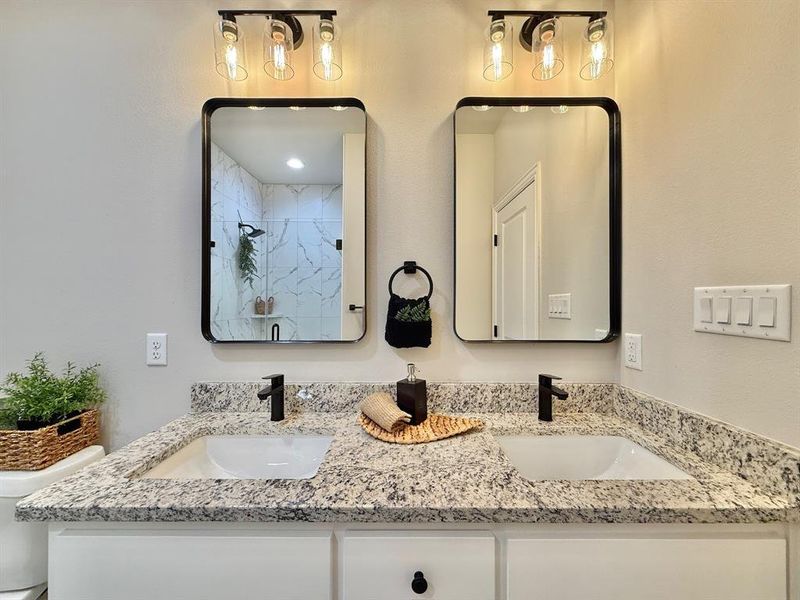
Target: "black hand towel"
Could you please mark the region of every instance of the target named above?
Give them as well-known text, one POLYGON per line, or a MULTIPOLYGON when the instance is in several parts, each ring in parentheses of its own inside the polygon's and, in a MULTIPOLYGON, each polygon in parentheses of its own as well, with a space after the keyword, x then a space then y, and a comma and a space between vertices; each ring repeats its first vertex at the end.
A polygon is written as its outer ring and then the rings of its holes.
POLYGON ((432 324, 429 299, 425 297, 414 299, 403 298, 391 292, 389 301, 385 335, 386 341, 392 346, 398 348, 429 347, 431 343, 432 331, 432 324))

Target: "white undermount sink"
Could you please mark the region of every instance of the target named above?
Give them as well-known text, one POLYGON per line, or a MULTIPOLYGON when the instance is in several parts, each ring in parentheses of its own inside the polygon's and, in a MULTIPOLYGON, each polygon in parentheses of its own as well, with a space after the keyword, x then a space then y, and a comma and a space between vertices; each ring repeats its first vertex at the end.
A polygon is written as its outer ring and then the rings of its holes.
POLYGON ((212 435, 198 438, 139 477, 145 479, 306 479, 315 476, 332 442, 331 436, 305 435, 260 436, 256 435, 212 435))
POLYGON ((557 435, 545 436, 523 435, 509 435, 496 438, 511 462, 525 478, 532 480, 677 480, 693 479, 688 474, 634 442, 619 436, 581 436, 557 435))

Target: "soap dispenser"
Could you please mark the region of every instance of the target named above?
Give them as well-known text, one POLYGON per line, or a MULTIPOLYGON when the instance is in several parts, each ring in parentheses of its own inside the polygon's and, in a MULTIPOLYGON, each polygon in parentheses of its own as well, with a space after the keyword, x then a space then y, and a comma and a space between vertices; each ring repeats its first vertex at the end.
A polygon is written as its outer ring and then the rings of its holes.
POLYGON ((416 378, 416 367, 412 362, 407 365, 408 371, 407 378, 397 382, 397 403, 399 408, 403 411, 411 415, 410 425, 416 425, 421 423, 427 419, 427 399, 426 380, 416 378))

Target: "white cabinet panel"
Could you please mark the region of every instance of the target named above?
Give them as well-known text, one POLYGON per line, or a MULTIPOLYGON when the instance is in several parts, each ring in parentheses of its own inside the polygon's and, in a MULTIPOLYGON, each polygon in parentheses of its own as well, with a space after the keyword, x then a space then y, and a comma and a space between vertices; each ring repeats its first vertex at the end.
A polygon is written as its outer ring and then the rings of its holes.
POLYGON ((431 600, 495 600, 495 539, 491 533, 478 533, 459 535, 436 532, 424 533, 359 532, 342 536, 342 600, 412 600, 416 598, 431 600), (412 591, 411 582, 416 571, 422 571, 429 588, 422 595, 412 591))
POLYGON ((786 547, 784 539, 509 539, 507 552, 508 600, 786 600, 786 547))
POLYGON ((269 535, 263 532, 153 531, 99 531, 53 532, 50 542, 49 600, 161 600, 219 600, 227 598, 241 598, 265 600, 323 600, 331 598, 331 533, 308 535, 269 535))

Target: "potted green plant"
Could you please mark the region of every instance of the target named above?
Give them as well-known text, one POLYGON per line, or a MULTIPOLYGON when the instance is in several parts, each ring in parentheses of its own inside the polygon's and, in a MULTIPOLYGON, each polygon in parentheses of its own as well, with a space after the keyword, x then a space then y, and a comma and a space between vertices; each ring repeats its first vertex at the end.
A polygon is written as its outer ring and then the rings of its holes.
POLYGON ((68 362, 61 376, 51 371, 42 352, 38 352, 28 363, 28 372, 25 374, 13 372, 8 374, 4 385, 0 388, 2 408, 0 412, 4 423, 15 423, 18 430, 34 430, 59 422, 96 407, 105 400, 106 394, 100 385, 97 364, 78 369, 73 363, 68 362))
POLYGON ((10 373, 0 390, 0 419, 0 470, 37 470, 45 468, 91 445, 99 443, 100 433, 99 412, 96 407, 105 400, 106 395, 99 383, 98 364, 79 369, 69 362, 61 375, 54 374, 48 367, 44 354, 39 352, 29 361, 27 373, 10 373))

